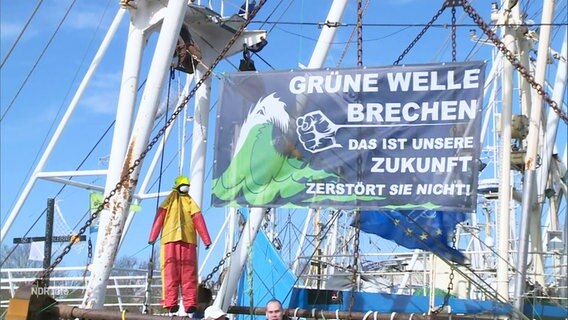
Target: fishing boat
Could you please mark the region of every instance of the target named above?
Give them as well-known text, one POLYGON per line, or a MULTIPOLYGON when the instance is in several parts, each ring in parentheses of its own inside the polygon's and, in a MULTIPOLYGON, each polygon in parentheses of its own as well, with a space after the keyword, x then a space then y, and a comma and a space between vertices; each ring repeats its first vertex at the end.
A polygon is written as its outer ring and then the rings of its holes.
POLYGON ((125 0, 107 2, 107 7, 69 4, 56 29, 29 72, 20 82, 18 61, 28 57, 17 50, 33 30, 35 13, 47 8, 40 3, 26 11, 28 21, 9 47, 3 30, 2 73, 2 101, 2 173, 1 292, 2 313, 11 317, 26 285, 33 281, 31 297, 49 296, 52 300, 36 302, 59 317, 100 319, 113 316, 173 316, 160 308, 161 284, 157 250, 146 242, 156 209, 178 174, 191 177, 190 195, 198 202, 215 241, 209 251, 199 248, 201 283, 213 292, 214 304, 238 317, 262 314, 269 299, 280 298, 289 318, 377 319, 568 319, 567 100, 566 93, 568 10, 566 1, 505 1, 490 4, 479 1, 279 1, 125 0), (83 47, 92 63, 78 67, 80 56, 59 60, 58 70, 71 69, 85 76, 78 82, 69 74, 45 83, 47 89, 65 82, 75 93, 71 98, 56 90, 61 105, 51 128, 19 120, 20 108, 25 108, 28 79, 36 78, 59 31, 87 10, 101 15, 93 40, 82 30, 72 51, 83 47), (25 146, 13 147, 22 131, 45 139, 30 167, 19 175, 12 171, 31 156, 25 146), (14 258, 40 244, 43 248, 43 266, 14 258), (89 41, 100 40, 98 51, 89 50, 89 41), (107 12, 117 11, 112 21, 107 12))

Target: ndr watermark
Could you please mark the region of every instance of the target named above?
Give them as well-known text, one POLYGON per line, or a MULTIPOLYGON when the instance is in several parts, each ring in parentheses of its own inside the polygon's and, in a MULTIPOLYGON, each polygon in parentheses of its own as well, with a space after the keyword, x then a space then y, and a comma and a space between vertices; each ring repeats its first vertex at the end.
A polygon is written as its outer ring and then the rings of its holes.
POLYGON ((69 294, 70 290, 66 288, 58 288, 56 287, 52 288, 48 287, 49 288, 43 287, 39 287, 33 286, 31 289, 31 294, 34 295, 39 295, 60 296, 65 296, 69 294))

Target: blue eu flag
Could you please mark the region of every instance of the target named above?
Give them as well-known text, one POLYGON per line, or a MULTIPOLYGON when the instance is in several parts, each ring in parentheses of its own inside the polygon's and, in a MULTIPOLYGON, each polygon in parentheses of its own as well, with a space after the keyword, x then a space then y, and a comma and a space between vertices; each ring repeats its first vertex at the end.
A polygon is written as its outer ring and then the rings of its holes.
POLYGON ((399 245, 411 249, 420 249, 431 252, 439 256, 463 265, 465 261, 465 256, 459 251, 448 245, 448 239, 454 231, 456 224, 465 220, 465 214, 458 212, 450 212, 413 210, 411 211, 364 211, 360 212, 360 230, 368 233, 375 234, 383 238, 393 241, 399 245))

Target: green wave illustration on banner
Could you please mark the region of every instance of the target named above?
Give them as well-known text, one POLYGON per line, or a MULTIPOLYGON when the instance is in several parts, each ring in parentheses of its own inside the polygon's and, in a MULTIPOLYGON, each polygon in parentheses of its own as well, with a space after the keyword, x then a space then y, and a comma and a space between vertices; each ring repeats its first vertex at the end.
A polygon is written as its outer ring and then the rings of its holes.
POLYGON ((306 188, 305 182, 310 181, 339 180, 338 175, 321 170, 316 170, 311 168, 304 162, 293 157, 286 156, 277 151, 273 143, 272 133, 274 125, 270 123, 253 126, 242 147, 234 157, 228 167, 219 178, 213 180, 212 194, 222 201, 237 200, 241 192, 249 206, 267 206, 278 196, 284 199, 290 198, 303 192, 306 188))

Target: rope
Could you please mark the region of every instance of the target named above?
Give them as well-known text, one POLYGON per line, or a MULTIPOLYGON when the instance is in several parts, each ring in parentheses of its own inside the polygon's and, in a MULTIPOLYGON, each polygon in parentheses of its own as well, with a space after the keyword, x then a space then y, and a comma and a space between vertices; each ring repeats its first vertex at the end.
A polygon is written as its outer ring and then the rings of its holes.
POLYGON ((12 52, 15 48, 18 43, 37 12, 39 8, 43 2, 43 0, 40 0, 37 4, 29 19, 26 22, 24 26, 18 35, 15 41, 11 47, 10 48, 4 59, 0 64, 0 69, 1 69, 10 56, 12 52))
MULTIPOLYGON (((81 163, 77 166, 76 171, 80 170, 89 157, 94 151, 98 145, 102 142, 103 139, 110 130, 114 124, 114 120, 111 125, 110 125, 91 149, 89 153, 84 157, 81 163)), ((46 213, 47 209, 44 209, 42 212, 22 237, 25 238, 37 223, 43 216, 46 213)), ((16 244, 13 248, 0 264, 0 269, 7 260, 14 252, 20 244, 16 244)), ((67 185, 62 185, 53 198, 57 198, 65 189, 67 185)), ((77 222, 73 228, 73 230, 77 228, 80 222, 86 216, 87 216, 90 210, 86 210, 86 211, 82 218, 77 222)), ((42 149, 47 139, 47 135, 42 144, 42 149)), ((39 150, 34 161, 39 157, 39 150)), ((20 188, 20 192, 23 187, 23 182, 20 188)), ((31 171, 31 168, 28 172, 28 176, 31 171)), ((139 87, 138 91, 141 89, 139 87)), ((13 204, 10 206, 13 207, 13 204)))
MULTIPOLYGON (((155 243, 151 243, 151 251, 150 258, 148 263, 148 267, 149 267, 147 280, 146 287, 145 297, 143 305, 143 314, 149 314, 149 303, 151 292, 151 283, 153 278, 154 262, 154 257, 155 243)), ((160 158, 160 168, 158 178, 158 188, 157 193, 160 194, 161 190, 161 186, 165 153, 165 149, 166 145, 165 143, 166 139, 163 139, 162 142, 163 143, 160 158)), ((173 79, 174 73, 172 68, 170 68, 170 75, 167 89, 165 119, 167 125, 168 114, 170 103, 170 96, 171 84, 173 79)), ((159 208, 159 196, 157 196, 156 201, 155 212, 158 212, 159 208)))
POLYGON ((76 2, 76 0, 73 1, 68 8, 64 16, 59 23, 56 29, 50 38, 48 42, 42 51, 29 72, 23 82, 5 110, 0 119, 1 122, 11 108, 23 89, 42 58, 51 44, 53 40, 59 31, 63 23, 72 9, 76 2))

